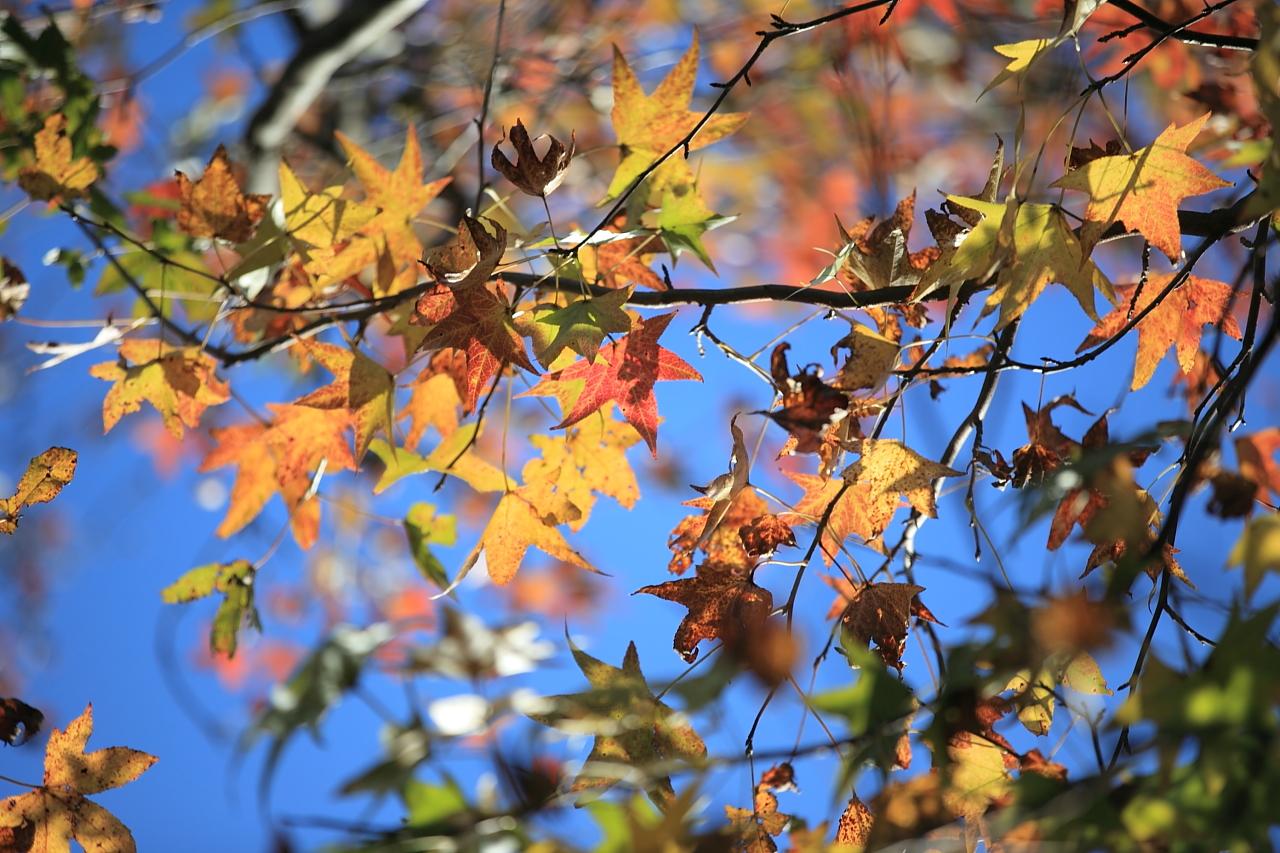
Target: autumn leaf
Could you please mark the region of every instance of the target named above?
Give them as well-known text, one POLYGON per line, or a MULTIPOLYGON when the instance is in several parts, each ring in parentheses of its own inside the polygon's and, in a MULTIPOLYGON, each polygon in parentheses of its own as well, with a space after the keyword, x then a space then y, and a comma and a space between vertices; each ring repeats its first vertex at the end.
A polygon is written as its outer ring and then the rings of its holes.
POLYGON ((334 133, 350 161, 352 169, 365 192, 366 203, 377 208, 379 212, 354 234, 344 247, 334 253, 317 272, 317 287, 340 281, 378 263, 379 257, 385 255, 393 272, 392 281, 379 283, 387 293, 396 293, 414 284, 418 275, 417 264, 423 249, 413 229, 413 222, 421 210, 441 192, 452 178, 423 183, 424 164, 415 129, 410 125, 406 130, 405 143, 401 158, 394 172, 382 166, 374 156, 340 131, 334 133))
POLYGON ((10 697, 0 697, 0 739, 11 746, 18 746, 28 741, 37 734, 44 719, 43 713, 19 699, 10 697))
POLYGON ((506 585, 515 576, 527 550, 533 547, 554 558, 587 570, 594 570, 584 557, 571 547, 556 527, 562 521, 557 518, 548 519, 531 498, 536 499, 536 493, 531 493, 524 488, 517 488, 504 494, 497 505, 478 542, 460 570, 455 583, 469 572, 482 555, 490 578, 497 585, 506 585))
POLYGON ((1138 232, 1176 264, 1181 255, 1181 237, 1177 209, 1183 199, 1231 186, 1185 153, 1188 146, 1201 132, 1209 118, 1207 113, 1180 128, 1173 123, 1148 146, 1128 155, 1107 156, 1094 159, 1059 179, 1053 186, 1082 192, 1090 195, 1084 218, 1108 225, 1117 221, 1138 232))
POLYGON ((848 354, 832 384, 835 388, 849 392, 864 390, 874 392, 884 385, 897 363, 899 350, 898 343, 861 324, 853 324, 850 333, 831 347, 833 360, 841 349, 848 349, 848 354))
POLYGON ((88 795, 123 786, 135 780, 155 763, 156 757, 125 747, 109 747, 85 754, 84 748, 93 730, 92 705, 88 705, 83 713, 63 729, 54 729, 46 746, 43 783, 32 791, 0 801, 0 827, 21 828, 31 840, 21 849, 30 853, 68 853, 72 838, 86 850, 107 853, 135 853, 136 845, 131 833, 114 815, 88 799, 88 795))
POLYGON ((1241 474, 1262 489, 1269 489, 1273 495, 1280 496, 1280 465, 1275 458, 1280 449, 1280 427, 1270 427, 1251 434, 1236 438, 1234 444, 1241 474))
POLYGON ((635 321, 630 333, 616 342, 600 349, 595 363, 580 360, 564 370, 548 374, 526 394, 541 396, 556 396, 562 406, 563 418, 553 429, 565 428, 580 421, 610 401, 616 401, 625 419, 634 426, 656 457, 656 438, 658 417, 654 386, 657 381, 680 380, 702 381, 701 375, 681 358, 656 343, 674 317, 673 312, 635 321))
POLYGON ((750 557, 763 557, 771 555, 782 545, 795 546, 796 542, 793 529, 783 518, 776 514, 766 513, 756 517, 737 530, 745 553, 750 557))
POLYGON ((832 501, 836 501, 823 529, 820 552, 829 566, 840 552, 844 542, 850 535, 858 535, 866 546, 878 550, 882 548, 879 536, 884 527, 877 530, 878 520, 873 517, 868 486, 852 486, 841 492, 843 481, 839 478, 826 478, 801 472, 783 471, 785 475, 804 490, 804 494, 794 505, 792 511, 782 514, 783 519, 792 524, 818 524, 832 501))
MULTIPOLYGON (((1185 373, 1193 370, 1199 349, 1203 325, 1221 325, 1222 332, 1240 340, 1241 331, 1235 319, 1229 313, 1233 290, 1227 283, 1187 275, 1185 281, 1163 298, 1137 325, 1138 341, 1132 390, 1140 389, 1149 382, 1159 362, 1171 347, 1175 348, 1179 366, 1185 373)), ((1136 303, 1131 298, 1136 288, 1119 288, 1118 295, 1121 305, 1103 318, 1080 345, 1077 352, 1093 347, 1117 334, 1134 315, 1148 307, 1173 279, 1170 273, 1151 273, 1136 303)))
POLYGON ((265 214, 270 195, 244 194, 234 176, 225 147, 219 144, 201 177, 193 183, 182 171, 175 172, 182 204, 177 217, 178 226, 184 231, 194 236, 220 238, 235 243, 245 242, 253 236, 255 225, 265 214))
POLYGON ((1086 651, 1073 654, 1056 654, 1045 660, 1038 670, 1026 669, 1020 671, 1009 680, 1002 692, 1013 691, 1012 702, 1018 710, 1018 719, 1029 732, 1038 736, 1047 736, 1052 724, 1059 687, 1066 687, 1077 693, 1092 695, 1110 695, 1112 691, 1108 687, 1097 663, 1086 651))
MULTIPOLYGON (((603 792, 618 782, 620 772, 645 772, 646 767, 677 759, 696 764, 706 756, 706 746, 685 717, 654 697, 642 673, 635 643, 629 643, 621 668, 612 666, 594 658, 570 643, 575 661, 587 679, 591 689, 580 693, 550 697, 551 711, 528 715, 538 722, 572 733, 594 733, 597 738, 581 772, 570 786, 570 792, 603 792)), ((650 780, 649 795, 660 808, 667 808, 676 799, 669 777, 655 775, 650 780)))
POLYGON ((854 486, 866 488, 867 508, 873 523, 874 536, 883 531, 899 506, 900 498, 904 497, 916 511, 928 517, 936 517, 935 484, 940 478, 962 476, 960 472, 925 458, 901 442, 893 439, 862 439, 853 445, 861 454, 861 458, 846 468, 842 474, 844 480, 854 486))
POLYGON ((986 739, 970 732, 962 732, 954 736, 945 751, 949 760, 944 777, 943 801, 950 810, 969 819, 977 819, 992 805, 1002 802, 1012 789, 1011 774, 1005 763, 1006 750, 986 739))
POLYGON ((925 588, 914 584, 894 583, 871 583, 849 589, 842 613, 843 627, 863 649, 874 644, 886 667, 892 667, 900 671, 904 668, 902 657, 910 619, 914 617, 922 621, 937 623, 936 619, 920 600, 919 595, 925 588))
POLYGON ((1251 597, 1268 572, 1280 574, 1280 513, 1273 513, 1250 520, 1232 549, 1227 562, 1228 567, 1243 566, 1246 599, 1251 597))
POLYGON ((463 289, 484 283, 491 278, 505 251, 507 240, 507 231, 500 224, 492 220, 487 220, 492 227, 492 232, 481 220, 465 215, 460 221, 456 233, 452 239, 443 245, 427 250, 421 261, 435 281, 454 289, 463 289))
POLYGON ((481 396, 497 374, 508 365, 515 365, 532 372, 537 372, 525 352, 523 341, 511 322, 511 310, 504 300, 484 285, 455 290, 438 284, 420 297, 410 322, 416 325, 430 326, 419 347, 426 350, 450 347, 463 351, 466 356, 464 413, 474 411, 481 396))
POLYGON ((752 853, 772 853, 778 849, 773 837, 781 835, 792 821, 792 816, 778 811, 778 801, 774 792, 784 790, 796 791, 790 764, 782 764, 765 771, 755 789, 752 810, 725 805, 725 813, 730 823, 729 830, 737 837, 739 848, 752 853))
POLYGON ((456 516, 436 513, 435 507, 425 502, 418 502, 409 507, 403 522, 411 554, 415 563, 424 576, 442 588, 448 586, 448 579, 443 566, 429 547, 433 544, 451 546, 455 544, 457 536, 456 516))
MULTIPOLYGON (((646 95, 622 52, 615 45, 613 61, 613 96, 612 121, 622 156, 606 194, 606 198, 614 198, 626 190, 652 163, 682 140, 704 116, 689 111, 698 65, 699 49, 696 33, 690 48, 651 94, 646 95)), ((688 146, 691 151, 703 148, 733 133, 747 120, 745 113, 720 113, 709 118, 688 146)), ((671 156, 649 176, 651 195, 657 200, 668 186, 692 183, 692 173, 684 157, 671 156)))
POLYGON ((349 412, 355 439, 355 459, 358 463, 363 457, 375 432, 379 430, 390 436, 393 413, 395 386, 394 378, 386 369, 358 350, 302 338, 296 345, 306 357, 314 360, 335 375, 335 381, 294 401, 293 405, 329 410, 345 410, 349 412))
POLYGON ((792 374, 786 360, 790 343, 783 342, 774 347, 770 358, 771 372, 775 387, 781 396, 779 407, 762 413, 789 432, 796 442, 787 446, 792 452, 817 453, 823 448, 823 432, 848 417, 851 403, 847 394, 823 382, 816 364, 807 366, 797 374, 792 374))
POLYGON ((909 252, 907 243, 914 220, 916 195, 914 191, 899 202, 892 216, 878 223, 875 216, 863 218, 847 231, 837 217, 837 225, 843 242, 832 263, 817 275, 812 283, 816 284, 835 278, 855 291, 865 291, 897 286, 916 287, 923 271, 941 255, 940 250, 934 246, 918 252, 909 252))
POLYGON ((55 201, 61 198, 71 199, 88 196, 87 189, 99 178, 99 170, 93 161, 86 157, 73 158, 72 144, 67 134, 67 117, 60 112, 47 116, 42 129, 35 134, 34 147, 34 163, 19 170, 18 184, 35 201, 55 201))
POLYGON ((999 54, 1009 60, 1003 70, 986 86, 981 94, 988 92, 1007 80, 1023 77, 1025 73, 1040 56, 1060 43, 1061 39, 1050 39, 1042 38, 1026 40, 1014 43, 996 45, 992 48, 999 54))
POLYGON ((486 492, 501 491, 515 485, 499 469, 479 456, 474 447, 481 423, 473 422, 460 427, 442 440, 429 454, 423 456, 405 448, 395 447, 381 439, 374 439, 370 444, 369 450, 382 462, 384 469, 373 490, 375 494, 379 494, 404 477, 431 471, 449 475, 461 480, 477 491, 486 492))
MULTIPOLYGON (((657 235, 631 236, 614 236, 612 231, 602 231, 600 236, 610 236, 606 241, 583 246, 577 253, 584 280, 610 289, 620 289, 640 285, 658 291, 669 289, 669 284, 651 269, 650 265, 657 254, 665 251, 665 245, 657 235)), ((620 216, 618 222, 619 227, 626 221, 620 216)))
POLYGON ((110 431, 123 415, 138 411, 143 401, 150 403, 162 416, 166 428, 176 438, 183 438, 184 427, 197 427, 205 408, 227 402, 230 394, 229 387, 215 375, 217 361, 198 347, 174 347, 155 339, 127 338, 119 343, 119 361, 98 363, 90 368, 90 375, 114 383, 103 401, 103 433, 110 431))
POLYGON ((213 653, 234 657, 237 647, 239 630, 246 622, 254 627, 260 627, 254 596, 256 568, 251 562, 242 559, 227 563, 211 563, 191 569, 161 592, 162 600, 167 604, 186 603, 204 598, 218 592, 224 596, 215 614, 210 635, 210 648, 213 653))
MULTIPOLYGON (((342 197, 342 186, 334 186, 312 193, 299 179, 282 159, 279 169, 282 204, 286 230, 295 242, 314 249, 331 250, 335 245, 347 240, 370 222, 379 213, 374 206, 342 197)), ((333 256, 331 252, 321 256, 327 261, 333 256)))
POLYGON ((608 495, 630 510, 639 498, 639 488, 635 475, 626 459, 626 450, 641 439, 634 427, 609 417, 612 404, 607 404, 597 417, 589 417, 556 435, 533 434, 529 440, 541 453, 541 457, 528 461, 522 472, 526 493, 534 504, 545 511, 563 500, 572 510, 561 516, 573 531, 580 529, 588 519, 597 494, 608 495))
POLYGON ((211 430, 216 446, 206 456, 198 470, 204 472, 233 464, 238 467, 227 513, 217 530, 219 536, 227 537, 236 533, 257 517, 273 494, 279 494, 289 511, 293 535, 301 547, 308 548, 314 543, 318 531, 319 505, 312 494, 312 484, 317 471, 356 470, 356 465, 346 436, 351 417, 348 409, 326 409, 280 404, 266 404, 273 417, 267 424, 255 422, 211 430))
POLYGON ((531 337, 534 353, 540 363, 549 368, 566 349, 586 358, 588 362, 594 362, 604 339, 607 335, 624 334, 631 330, 633 320, 622 308, 631 297, 631 288, 625 288, 598 297, 576 300, 564 306, 544 304, 534 306, 523 332, 531 337))
POLYGON ((491 163, 494 168, 522 191, 531 196, 544 197, 556 189, 561 182, 575 152, 576 140, 573 134, 567 149, 555 136, 547 135, 549 142, 546 151, 540 158, 521 120, 517 119, 509 137, 516 154, 516 162, 512 163, 501 149, 501 141, 492 148, 491 163))
POLYGON ((459 412, 462 402, 453 377, 448 372, 440 372, 430 363, 418 376, 410 387, 410 397, 397 416, 397 420, 409 419, 410 424, 405 441, 405 448, 413 449, 418 446, 429 427, 434 428, 442 438, 448 438, 459 426, 459 412))
POLYGON ((754 489, 748 487, 743 489, 730 501, 728 510, 721 515, 710 536, 705 535, 707 526, 713 516, 711 512, 719 502, 717 498, 703 497, 684 502, 684 505, 705 509, 704 513, 684 517, 668 536, 668 547, 674 552, 667 568, 672 574, 681 574, 693 565, 695 552, 700 549, 706 554, 708 562, 745 569, 753 568, 757 561, 748 551, 742 534, 745 526, 767 514, 767 506, 754 489))
POLYGON ((641 587, 634 594, 648 594, 684 605, 689 610, 674 635, 674 647, 689 664, 698 658, 698 644, 703 640, 721 640, 730 646, 739 646, 762 629, 772 610, 772 593, 755 584, 750 572, 705 562, 698 569, 695 577, 641 587))
POLYGON ((13 495, 7 498, 0 498, 0 532, 12 535, 16 530, 22 510, 28 506, 53 500, 71 480, 75 473, 78 457, 76 451, 61 447, 52 447, 29 460, 27 468, 19 480, 13 495))
POLYGON ((1099 289, 1109 302, 1116 301, 1111 283, 1086 255, 1060 209, 1052 205, 1022 203, 1013 198, 999 203, 949 195, 949 203, 981 213, 982 219, 963 240, 946 265, 949 273, 959 279, 981 279, 998 270, 998 278, 987 299, 984 314, 1000 308, 999 330, 1021 316, 1051 282, 1063 283, 1071 292, 1087 315, 1096 320, 1094 289, 1099 289), (1002 232, 1012 232, 1007 251, 1002 232))

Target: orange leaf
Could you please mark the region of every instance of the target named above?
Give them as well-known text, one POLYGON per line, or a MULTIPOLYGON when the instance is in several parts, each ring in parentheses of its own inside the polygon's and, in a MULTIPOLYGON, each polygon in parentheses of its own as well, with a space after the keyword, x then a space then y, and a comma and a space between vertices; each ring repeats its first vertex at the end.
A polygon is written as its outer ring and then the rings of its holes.
POLYGON ((119 361, 98 363, 90 368, 90 375, 114 383, 103 401, 103 433, 110 431, 123 415, 138 411, 143 401, 150 403, 162 416, 165 426, 174 437, 182 439, 185 427, 196 428, 205 409, 229 400, 229 387, 215 375, 216 361, 197 347, 176 348, 155 339, 128 338, 119 343, 119 361))
POLYGON ((238 244, 252 238, 255 224, 264 216, 270 195, 244 194, 235 178, 224 145, 219 145, 209 162, 203 175, 194 183, 182 172, 176 172, 181 204, 177 220, 179 227, 192 236, 216 237, 238 244))
POLYGON ((93 161, 85 157, 72 159, 72 144, 66 133, 67 119, 62 113, 55 113, 46 118, 42 129, 36 133, 34 143, 35 159, 33 164, 19 170, 18 183, 34 200, 53 201, 87 196, 86 190, 99 178, 99 170, 93 161))
POLYGON ((380 430, 390 437, 395 387, 394 378, 382 366, 359 351, 304 338, 297 344, 308 357, 318 362, 335 375, 335 381, 294 401, 293 405, 330 410, 349 410, 355 436, 355 458, 357 462, 364 457, 374 432, 380 430))

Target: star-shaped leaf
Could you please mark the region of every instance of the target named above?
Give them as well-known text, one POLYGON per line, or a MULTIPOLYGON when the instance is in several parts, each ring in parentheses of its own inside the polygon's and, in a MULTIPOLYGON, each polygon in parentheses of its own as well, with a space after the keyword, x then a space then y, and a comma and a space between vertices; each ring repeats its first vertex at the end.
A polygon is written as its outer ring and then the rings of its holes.
POLYGON ((361 461, 376 430, 390 435, 394 401, 395 384, 393 376, 383 367, 358 350, 303 338, 297 345, 307 357, 319 363, 336 376, 331 384, 315 390, 294 401, 293 405, 332 410, 346 410, 350 412, 355 438, 355 461, 361 461))
POLYGON ((143 401, 150 403, 162 416, 166 428, 176 438, 182 439, 185 427, 196 428, 205 409, 229 400, 229 387, 215 375, 216 361, 198 347, 178 348, 154 339, 127 338, 120 343, 118 361, 97 363, 90 368, 90 375, 114 383, 103 401, 103 432, 109 432, 124 414, 138 411, 143 401))
POLYGON ((702 380, 701 375, 682 359, 656 343, 674 316, 674 312, 636 321, 630 333, 615 343, 600 349, 594 364, 582 359, 564 370, 547 375, 527 393, 542 396, 557 396, 564 413, 562 421, 553 428, 565 428, 580 421, 612 400, 617 402, 625 419, 635 427, 656 457, 656 438, 658 418, 654 387, 657 381, 680 380, 702 380))
POLYGON ((623 309, 632 292, 629 287, 602 296, 574 301, 563 307, 551 304, 536 305, 531 313, 531 320, 523 329, 531 338, 535 355, 544 366, 550 366, 567 348, 593 363, 606 335, 627 333, 632 327, 632 319, 623 309))
POLYGON ((329 187, 313 193, 307 189, 282 159, 279 169, 283 210, 286 230, 293 240, 312 248, 329 249, 351 237, 377 215, 377 209, 371 205, 343 198, 341 186, 329 187))
POLYGON ((1088 220, 1110 224, 1117 221, 1139 232, 1174 263, 1181 257, 1181 236, 1178 218, 1178 206, 1183 199, 1207 193, 1230 185, 1184 152, 1202 130, 1209 117, 1207 113, 1180 128, 1173 123, 1148 146, 1128 155, 1106 156, 1092 160, 1058 180, 1052 186, 1084 192, 1090 196, 1085 215, 1088 220))
POLYGON ((999 328, 1020 317, 1050 282, 1060 282, 1070 290, 1086 313, 1096 321, 1094 289, 1100 290, 1108 301, 1115 302, 1112 284, 1092 261, 1086 258, 1080 244, 1061 211, 1053 205, 1021 203, 1013 199, 999 203, 949 196, 950 203, 979 212, 983 218, 963 240, 950 259, 949 272, 962 279, 983 278, 998 270, 997 282, 989 295, 984 313, 1000 308, 999 328))
POLYGON ((514 487, 514 483, 497 468, 474 452, 474 440, 480 425, 476 423, 469 423, 453 432, 428 454, 423 456, 405 448, 393 447, 381 439, 374 439, 370 444, 370 451, 384 464, 384 470, 373 491, 377 495, 405 476, 432 471, 451 475, 463 481, 477 491, 492 492, 514 487))
POLYGON ((419 213, 452 180, 448 177, 424 184, 422 156, 415 129, 411 126, 406 129, 405 147, 395 171, 383 167, 376 158, 350 138, 337 131, 336 136, 350 159, 352 169, 364 189, 367 203, 378 208, 378 213, 355 234, 347 244, 321 266, 308 266, 318 274, 317 287, 340 281, 378 263, 381 256, 386 256, 393 273, 391 281, 379 283, 388 293, 398 292, 415 283, 418 273, 417 263, 423 249, 411 225, 419 213))
MULTIPOLYGON (((1185 373, 1194 369, 1204 325, 1220 325, 1223 332, 1238 340, 1242 334, 1235 318, 1228 313, 1233 288, 1225 283, 1189 275, 1181 284, 1167 295, 1137 324, 1138 344, 1131 390, 1137 390, 1148 383, 1160 361, 1171 347, 1176 348, 1177 363, 1185 373)), ((1104 317, 1081 344, 1077 352, 1093 347, 1117 334, 1134 315, 1148 307, 1174 277, 1168 273, 1151 273, 1136 303, 1132 299, 1134 288, 1120 288, 1118 295, 1121 305, 1104 317)))
POLYGON ((883 530, 899 505, 901 498, 905 498, 915 510, 929 517, 936 517, 935 484, 940 478, 961 476, 961 472, 927 459, 899 441, 891 439, 866 439, 858 441, 855 447, 861 454, 861 458, 844 470, 842 477, 853 485, 866 487, 877 534, 883 530))
POLYGON ((212 430, 216 445, 199 466, 202 472, 233 464, 237 466, 237 476, 232 488, 228 511, 217 531, 222 538, 232 535, 256 518, 272 495, 279 493, 288 509, 294 537, 302 548, 309 548, 318 534, 319 506, 311 491, 315 475, 322 465, 325 471, 355 470, 356 466, 346 435, 352 420, 348 409, 320 409, 307 406, 267 404, 274 417, 266 424, 256 422, 212 430))
POLYGON ((12 495, 7 498, 0 498, 0 533, 13 534, 16 530, 21 511, 28 506, 53 500, 73 478, 78 458, 76 451, 61 447, 51 447, 30 460, 12 495))
POLYGON ((412 449, 417 447, 426 433, 428 427, 434 427, 442 438, 448 438, 459 426, 459 410, 462 404, 455 380, 449 373, 437 371, 432 365, 427 365, 412 384, 409 401, 401 408, 396 420, 409 419, 410 425, 405 442, 405 448, 412 449))
POLYGON ((244 194, 234 176, 225 147, 219 144, 200 179, 193 182, 181 171, 176 172, 181 205, 177 218, 178 226, 192 236, 215 237, 238 243, 249 240, 253 235, 255 226, 265 213, 270 195, 244 194))
POLYGON ((430 326, 420 345, 422 349, 457 348, 466 354, 464 413, 474 410, 480 398, 499 371, 508 365, 515 365, 532 372, 536 372, 525 351, 523 342, 512 323, 510 307, 485 284, 454 291, 443 285, 437 285, 419 297, 411 323, 430 326))
MULTIPOLYGON (((595 733, 596 739, 582 771, 572 784, 570 791, 603 791, 613 786, 624 772, 645 772, 647 766, 678 759, 697 764, 706 756, 706 746, 686 719, 654 696, 642 673, 635 643, 629 643, 621 668, 608 665, 570 644, 575 660, 592 688, 580 693, 551 697, 552 710, 530 716, 537 721, 571 733, 595 733)), ((668 777, 654 774, 650 779, 649 796, 662 808, 675 801, 674 790, 668 777)))
MULTIPOLYGON (((835 504, 823 530, 821 553, 825 563, 831 564, 840 551, 845 540, 851 535, 858 535, 867 546, 879 550, 881 546, 879 535, 884 527, 877 529, 878 521, 873 515, 868 486, 849 486, 835 504)), ((842 482, 839 478, 827 478, 799 472, 784 471, 785 475, 803 489, 805 493, 794 505, 792 511, 783 514, 783 518, 793 525, 819 523, 831 502, 840 494, 842 482)))
POLYGON ((574 154, 576 141, 573 135, 567 149, 556 137, 547 135, 549 142, 546 152, 539 158, 522 120, 518 119, 509 137, 517 157, 516 162, 512 163, 501 149, 501 142, 495 144, 491 152, 491 163, 496 170, 529 196, 544 197, 559 186, 574 154))
MULTIPOLYGON (((614 46, 612 123, 623 155, 607 191, 608 199, 619 195, 656 160, 683 139, 702 117, 701 113, 689 111, 698 65, 699 49, 696 34, 690 48, 651 94, 646 95, 633 71, 620 50, 614 46)), ((712 115, 689 144, 690 151, 700 149, 734 132, 745 122, 747 115, 742 112, 712 115)), ((660 199, 662 191, 669 186, 692 183, 692 175, 686 159, 673 154, 649 178, 652 196, 660 199)))
POLYGON ((750 572, 707 563, 699 566, 696 576, 642 587, 635 593, 652 595, 684 605, 689 610, 676 630, 673 645, 687 663, 697 659, 699 643, 703 640, 721 640, 733 647, 763 629, 773 607, 771 592, 755 584, 750 572))
POLYGON ((34 162, 19 171, 18 184, 36 201, 50 201, 62 198, 71 199, 86 196, 87 190, 98 178, 99 170, 93 161, 86 157, 73 158, 72 143, 67 134, 67 117, 59 112, 46 117, 43 128, 34 135, 34 162))
MULTIPOLYGON (((481 536, 476 553, 483 552, 490 580, 499 585, 507 584, 514 577, 527 550, 533 546, 554 558, 591 571, 591 565, 570 545, 556 528, 560 519, 547 519, 522 488, 503 495, 481 536)), ((474 561, 469 559, 465 572, 474 561)))
MULTIPOLYGON (((84 749, 93 729, 92 705, 63 729, 51 732, 46 748, 42 786, 0 802, 0 827, 10 829, 7 841, 25 840, 12 848, 30 853, 68 853, 72 838, 85 850, 97 853, 135 853, 136 845, 131 832, 113 815, 86 797, 133 782, 155 763, 156 757, 125 747, 109 747, 85 754, 84 749)), ((0 832, 0 840, 5 840, 5 833, 0 832)))

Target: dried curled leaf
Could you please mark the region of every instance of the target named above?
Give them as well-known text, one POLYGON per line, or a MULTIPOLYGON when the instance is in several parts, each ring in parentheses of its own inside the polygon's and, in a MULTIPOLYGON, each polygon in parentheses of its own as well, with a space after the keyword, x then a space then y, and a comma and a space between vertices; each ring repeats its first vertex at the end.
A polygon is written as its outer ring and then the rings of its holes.
POLYGON ((44 719, 43 713, 17 698, 0 698, 0 739, 11 746, 21 745, 37 734, 44 719))
POLYGON ((499 223, 486 219, 493 227, 492 234, 481 220, 465 215, 459 223, 457 234, 446 244, 427 250, 422 262, 435 281, 455 289, 461 289, 484 283, 491 278, 505 251, 507 240, 507 232, 499 223))
POLYGON ((491 161, 494 168, 526 194, 544 198, 559 186, 575 152, 576 138, 571 133, 571 140, 567 149, 555 136, 547 135, 549 142, 546 152, 540 158, 521 120, 517 119, 509 137, 516 154, 516 162, 512 163, 501 149, 501 141, 492 148, 491 161))
POLYGON ((21 512, 26 506, 52 501, 74 476, 78 457, 76 451, 61 447, 52 447, 31 459, 12 496, 0 500, 0 532, 12 535, 16 529, 21 512))

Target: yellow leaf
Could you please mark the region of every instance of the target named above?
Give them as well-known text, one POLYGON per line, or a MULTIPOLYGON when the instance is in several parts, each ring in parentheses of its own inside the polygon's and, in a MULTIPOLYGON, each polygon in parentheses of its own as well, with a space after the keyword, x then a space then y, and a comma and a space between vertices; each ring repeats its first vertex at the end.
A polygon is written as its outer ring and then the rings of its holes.
POLYGON ((53 201, 87 196, 86 190, 97 180, 99 173, 97 166, 87 157, 72 159, 72 144, 66 133, 67 120, 63 114, 55 113, 46 118, 42 129, 36 133, 34 142, 35 156, 34 164, 21 168, 18 179, 19 184, 34 200, 53 201))
POLYGON ((140 751, 124 747, 111 747, 85 753, 84 748, 93 730, 92 704, 63 730, 51 732, 46 748, 43 783, 32 791, 0 801, 0 827, 15 828, 30 826, 30 843, 21 848, 28 853, 68 853, 73 838, 86 850, 107 853, 134 853, 136 846, 131 833, 118 819, 85 796, 125 785, 135 780, 155 763, 155 757, 140 751))
POLYGON ((1046 51, 1051 49, 1060 42, 1056 39, 1041 38, 993 46, 996 52, 1010 60, 1005 67, 983 90, 984 94, 1009 79, 1020 76, 1046 51))
POLYGON ((403 448, 397 448, 378 438, 370 443, 370 449, 385 466, 382 474, 373 491, 377 495, 404 477, 429 471, 451 475, 465 482, 477 491, 488 492, 501 491, 514 487, 514 483, 497 468, 474 452, 474 440, 480 424, 472 423, 459 428, 448 436, 427 457, 403 448))
POLYGON ((483 533, 478 548, 483 551, 490 578, 499 585, 507 584, 516 574, 525 552, 532 546, 557 559, 590 570, 591 566, 579 553, 570 546, 555 526, 547 524, 520 488, 503 495, 483 533))
POLYGON ((342 187, 331 187, 312 193, 299 180, 283 160, 279 172, 286 230, 294 240, 318 249, 330 249, 336 244, 346 240, 363 227, 377 214, 377 209, 370 205, 342 198, 342 187))
MULTIPOLYGON (((618 48, 614 46, 612 122, 623 157, 606 192, 609 199, 619 195, 656 160, 684 138, 702 117, 701 113, 689 111, 698 65, 699 48, 696 34, 690 48, 651 94, 645 94, 628 62, 618 48)), ((668 186, 692 184, 693 176, 686 159, 679 152, 669 158, 649 176, 651 198, 659 199, 663 190, 668 186)), ((746 121, 746 113, 715 114, 700 130, 689 145, 690 150, 700 149, 733 133, 746 121)))
POLYGON ((304 338, 297 344, 305 355, 319 363, 336 376, 333 382, 294 401, 293 405, 332 410, 349 410, 355 435, 355 458, 357 462, 363 458, 374 432, 379 430, 390 436, 395 386, 393 376, 383 367, 359 351, 304 338))
POLYGON ((1280 573, 1280 512, 1251 519, 1228 557, 1228 567, 1240 566, 1244 568, 1246 597, 1251 597, 1267 572, 1280 573))
POLYGON ((866 439, 859 442, 855 449, 860 449, 861 458, 846 468, 842 475, 847 482, 867 489, 867 504, 877 535, 884 529, 900 504, 900 498, 905 497, 912 507, 928 517, 936 517, 935 482, 944 477, 962 476, 960 472, 925 458, 899 441, 890 439, 866 439))
POLYGON ((1181 254, 1181 235, 1178 219, 1178 205, 1183 199, 1231 186, 1185 153, 1188 146, 1200 133, 1209 117, 1207 113, 1180 128, 1173 123, 1148 146, 1126 155, 1104 156, 1090 161, 1059 179, 1053 186, 1083 192, 1090 196, 1085 215, 1088 220, 1104 223, 1104 228, 1117 221, 1138 232, 1176 264, 1181 254))
POLYGON ((214 374, 217 362, 198 347, 173 347, 155 339, 128 338, 120 343, 118 361, 98 363, 90 368, 91 376, 115 383, 103 401, 103 433, 109 432, 123 415, 138 411, 143 401, 150 403, 162 416, 166 428, 175 438, 182 439, 185 427, 196 428, 205 409, 229 400, 229 387, 214 374))
POLYGON ((411 424, 404 445, 412 450, 419 445, 429 426, 435 428, 442 438, 448 438, 458 427, 461 402, 454 379, 447 373, 434 371, 433 366, 427 366, 411 386, 410 399, 397 416, 397 420, 408 418, 411 424))
POLYGON ((15 532, 20 514, 22 509, 33 504, 49 502, 59 494, 63 487, 69 483, 74 475, 78 458, 76 451, 61 447, 52 447, 31 459, 12 497, 0 499, 0 532, 11 534, 15 532))

